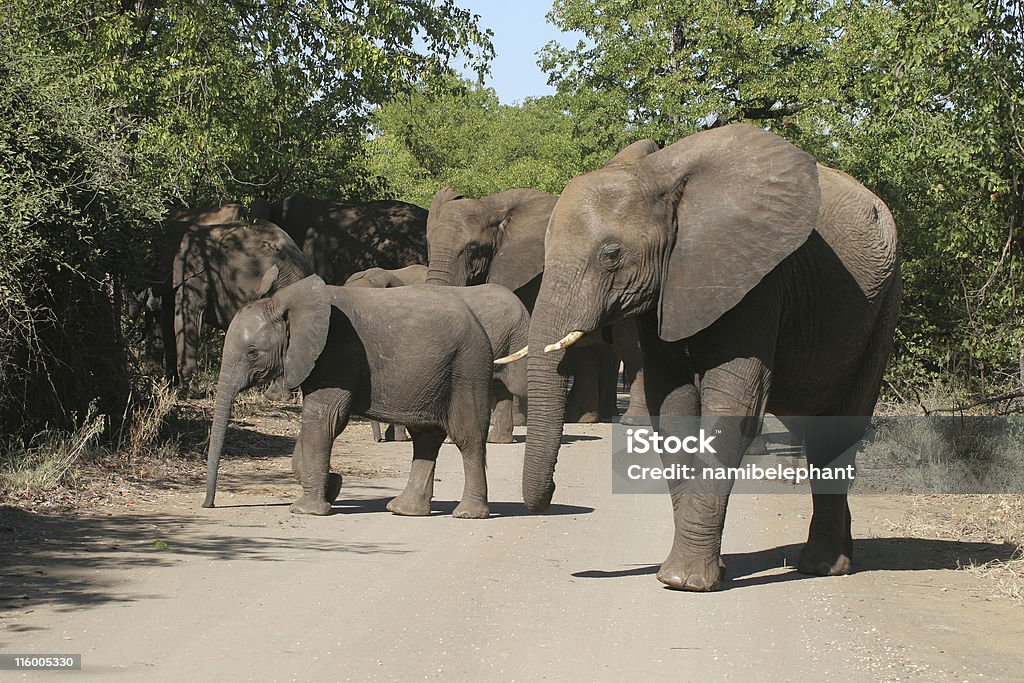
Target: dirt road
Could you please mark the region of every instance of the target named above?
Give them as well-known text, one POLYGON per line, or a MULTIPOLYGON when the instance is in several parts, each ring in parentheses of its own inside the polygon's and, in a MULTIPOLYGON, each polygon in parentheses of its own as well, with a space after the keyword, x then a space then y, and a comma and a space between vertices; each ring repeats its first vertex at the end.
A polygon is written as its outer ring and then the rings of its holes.
MULTIPOLYGON (((202 510, 202 490, 170 491, 126 509, 62 518, 0 510, 0 535, 9 554, 0 560, 0 653, 82 653, 83 671, 61 675, 74 680, 367 680, 442 678, 461 680, 615 680, 629 678, 802 680, 844 677, 859 680, 1024 680, 1024 623, 1020 608, 992 598, 974 576, 954 569, 959 563, 999 558, 998 546, 894 537, 890 523, 903 515, 901 498, 862 495, 853 500, 858 573, 845 578, 806 578, 791 570, 806 530, 810 500, 798 495, 734 496, 725 534, 728 583, 716 594, 677 593, 662 588, 653 575, 669 547, 671 520, 666 496, 611 494, 610 425, 571 425, 559 464, 556 504, 545 515, 529 515, 520 501, 521 444, 489 447, 492 518, 460 521, 449 516, 462 489, 460 458, 451 444, 441 452, 434 517, 400 518, 385 512, 385 503, 402 489, 410 445, 369 443, 351 463, 336 448, 334 468, 364 473, 348 477, 335 514, 325 518, 298 517, 286 512, 295 491, 284 456, 230 465, 215 510, 202 510), (381 476, 356 466, 373 461, 381 476)), ((368 442, 369 426, 360 423, 344 435, 353 442, 368 442)), ((48 672, 3 673, 4 681, 54 676, 48 672)))

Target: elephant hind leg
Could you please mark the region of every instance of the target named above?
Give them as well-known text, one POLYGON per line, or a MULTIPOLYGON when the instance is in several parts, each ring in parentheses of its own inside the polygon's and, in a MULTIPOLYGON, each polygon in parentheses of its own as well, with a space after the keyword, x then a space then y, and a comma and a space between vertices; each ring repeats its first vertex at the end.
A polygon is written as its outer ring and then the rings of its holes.
POLYGON ((445 429, 452 441, 459 449, 463 457, 464 477, 464 489, 461 501, 453 513, 456 518, 485 518, 489 516, 488 491, 486 476, 486 445, 490 418, 489 399, 492 378, 489 373, 486 377, 473 373, 478 368, 472 367, 462 374, 463 381, 460 389, 454 392, 447 414, 445 429))
POLYGON ((407 485, 401 494, 388 503, 387 509, 396 515, 413 516, 425 516, 430 514, 430 505, 433 494, 434 475, 438 453, 446 435, 443 429, 431 427, 407 427, 413 439, 413 458, 407 485))
POLYGON ((847 492, 851 480, 838 477, 852 471, 856 446, 870 419, 864 416, 805 417, 802 429, 808 464, 823 469, 831 469, 838 478, 831 480, 811 480, 813 511, 807 542, 801 552, 797 567, 801 573, 824 576, 849 574, 852 570, 853 550, 850 513, 847 492))

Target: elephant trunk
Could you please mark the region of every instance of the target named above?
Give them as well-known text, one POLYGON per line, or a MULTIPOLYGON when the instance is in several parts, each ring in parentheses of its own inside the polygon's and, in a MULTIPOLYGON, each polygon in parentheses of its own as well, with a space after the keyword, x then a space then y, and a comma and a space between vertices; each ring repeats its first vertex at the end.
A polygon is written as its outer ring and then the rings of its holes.
POLYGON ((219 378, 209 441, 207 464, 207 483, 206 498, 202 506, 206 508, 214 508, 214 503, 220 458, 233 402, 239 390, 239 383, 236 375, 234 362, 230 367, 224 367, 228 364, 225 358, 219 378))
POLYGON ((430 259, 426 280, 426 284, 449 286, 465 286, 467 279, 465 259, 446 251, 435 250, 430 259))
MULTIPOLYGON (((569 378, 567 373, 560 365, 565 355, 564 349, 547 353, 535 352, 529 354, 527 378, 529 403, 527 442, 523 467, 522 482, 524 502, 532 512, 543 512, 549 505, 555 489, 553 477, 564 423, 569 378)), ((563 336, 562 325, 555 323, 555 312, 549 306, 538 307, 534 312, 530 328, 529 347, 540 351, 551 341, 563 336)))

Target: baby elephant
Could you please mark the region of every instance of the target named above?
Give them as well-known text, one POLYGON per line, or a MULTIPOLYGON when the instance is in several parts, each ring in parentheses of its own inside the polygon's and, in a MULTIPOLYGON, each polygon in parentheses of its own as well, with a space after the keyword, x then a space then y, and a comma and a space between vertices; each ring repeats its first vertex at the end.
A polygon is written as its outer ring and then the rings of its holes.
POLYGON ((378 288, 390 288, 425 283, 428 269, 425 265, 414 264, 399 269, 387 269, 375 267, 354 274, 345 281, 344 286, 378 288))
MULTIPOLYGON (((446 295, 460 299, 466 303, 483 326, 489 340, 494 358, 507 357, 511 354, 520 359, 528 341, 530 321, 529 313, 518 297, 505 287, 493 284, 444 289, 446 295)), ((493 408, 491 420, 493 424, 487 439, 489 443, 513 443, 513 397, 519 398, 521 405, 525 404, 527 395, 527 362, 506 362, 495 366, 491 397, 493 408)), ((426 266, 415 265, 403 269, 389 270, 373 268, 354 275, 346 282, 345 287, 397 287, 416 284, 417 280, 426 275, 426 266)), ((405 291, 414 292, 434 285, 409 286, 405 291)))
MULTIPOLYGON (((405 423, 414 441, 413 467, 405 490, 388 504, 389 511, 405 515, 428 515, 433 492, 434 464, 447 433, 463 454, 465 481, 463 497, 453 516, 465 518, 485 518, 489 513, 484 465, 488 422, 487 400, 493 365, 490 343, 479 321, 466 304, 436 288, 420 288, 416 291, 329 287, 315 274, 242 308, 231 322, 225 338, 207 462, 207 497, 203 507, 213 507, 219 461, 232 403, 239 390, 283 375, 287 388, 302 387, 303 399, 300 434, 293 454, 293 469, 302 486, 304 495, 290 507, 291 512, 326 515, 340 492, 341 476, 329 471, 332 444, 353 414, 377 420, 405 423)), ((275 274, 268 272, 263 281, 273 282, 275 274)))

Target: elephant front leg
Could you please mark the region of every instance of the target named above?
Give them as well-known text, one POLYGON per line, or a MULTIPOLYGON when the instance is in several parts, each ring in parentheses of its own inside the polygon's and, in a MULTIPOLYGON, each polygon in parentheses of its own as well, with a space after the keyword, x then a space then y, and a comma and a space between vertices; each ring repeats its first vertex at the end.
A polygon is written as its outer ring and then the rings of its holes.
POLYGON ((290 506, 290 512, 298 514, 326 515, 330 513, 332 504, 340 493, 342 477, 329 471, 330 455, 334 439, 344 428, 348 421, 347 397, 339 397, 325 406, 321 401, 326 397, 318 397, 315 392, 305 397, 300 434, 293 453, 293 469, 303 489, 303 495, 290 506))
POLYGON ((692 591, 713 591, 719 588, 724 577, 725 566, 721 558, 721 541, 729 495, 700 494, 686 491, 673 493, 671 497, 675 526, 672 549, 657 573, 657 579, 671 588, 692 591))
POLYGON ((656 577, 670 587, 683 590, 708 591, 718 589, 724 577, 724 565, 721 555, 722 536, 732 481, 706 477, 703 467, 733 467, 739 463, 754 437, 759 432, 770 383, 770 371, 755 353, 731 350, 727 344, 737 338, 715 339, 705 347, 711 354, 692 353, 688 359, 673 345, 657 340, 656 319, 649 316, 639 320, 648 405, 656 418, 659 431, 701 438, 697 428, 714 437, 712 449, 692 457, 691 479, 673 482, 671 489, 675 531, 672 548, 656 577), (694 385, 693 362, 696 367, 709 367, 694 385))
POLYGON ((601 358, 598 349, 592 346, 571 349, 567 353, 572 355, 572 385, 567 399, 565 411, 565 423, 596 423, 600 421, 599 390, 599 383, 601 372, 601 358))

